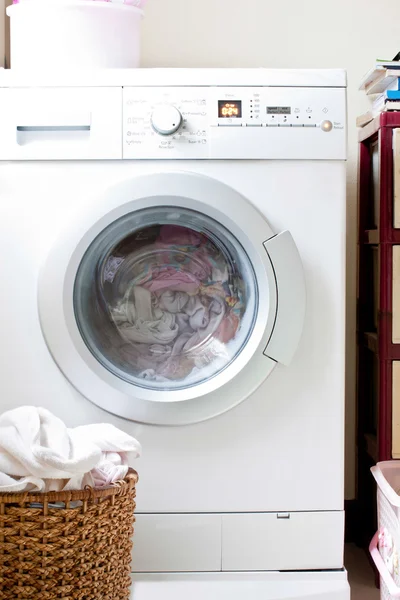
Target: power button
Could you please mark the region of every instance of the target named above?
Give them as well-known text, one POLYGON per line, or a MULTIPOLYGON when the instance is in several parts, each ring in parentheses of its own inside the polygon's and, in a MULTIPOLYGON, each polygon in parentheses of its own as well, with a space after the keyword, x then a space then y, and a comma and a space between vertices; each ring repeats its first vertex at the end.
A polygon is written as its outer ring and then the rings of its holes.
POLYGON ((320 126, 323 131, 325 132, 329 132, 332 130, 333 126, 332 122, 328 120, 323 120, 320 126))

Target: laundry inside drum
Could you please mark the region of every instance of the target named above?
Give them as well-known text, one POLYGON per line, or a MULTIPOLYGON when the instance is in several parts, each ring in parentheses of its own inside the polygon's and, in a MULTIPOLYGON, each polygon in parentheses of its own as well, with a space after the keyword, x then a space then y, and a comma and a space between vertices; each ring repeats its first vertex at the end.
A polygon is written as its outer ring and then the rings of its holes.
POLYGON ((229 365, 241 351, 250 336, 256 318, 258 299, 256 280, 248 257, 239 242, 222 226, 206 216, 187 210, 179 211, 179 224, 167 222, 166 209, 146 209, 120 219, 102 232, 91 245, 83 258, 76 277, 74 292, 75 315, 81 335, 89 349, 101 364, 117 376, 135 385, 166 390, 180 389, 203 382, 215 376, 229 365))

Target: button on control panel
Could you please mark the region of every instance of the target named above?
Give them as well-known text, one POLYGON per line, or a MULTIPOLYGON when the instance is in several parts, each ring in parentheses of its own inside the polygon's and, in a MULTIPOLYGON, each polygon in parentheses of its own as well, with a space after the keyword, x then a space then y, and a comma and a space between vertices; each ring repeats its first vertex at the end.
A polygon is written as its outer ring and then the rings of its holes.
POLYGON ((123 89, 123 156, 127 159, 142 158, 153 159, 262 158, 274 157, 273 150, 277 142, 284 148, 293 143, 293 156, 301 155, 302 144, 310 143, 310 152, 321 144, 321 157, 328 154, 328 146, 333 139, 337 139, 337 147, 344 148, 345 109, 345 97, 341 89, 323 88, 232 87, 127 87, 123 89))

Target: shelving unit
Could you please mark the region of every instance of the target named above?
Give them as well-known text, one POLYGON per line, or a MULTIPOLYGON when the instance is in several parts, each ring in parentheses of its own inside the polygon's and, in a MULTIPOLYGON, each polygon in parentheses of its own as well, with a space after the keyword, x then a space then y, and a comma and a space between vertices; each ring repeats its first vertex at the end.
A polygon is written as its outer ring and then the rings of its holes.
POLYGON ((358 497, 360 521, 359 528, 360 543, 365 545, 376 530, 375 485, 369 468, 378 461, 400 458, 400 112, 385 112, 359 132, 360 151, 359 160, 359 234, 358 242, 359 260, 358 285, 358 362, 357 366, 358 442, 358 497))

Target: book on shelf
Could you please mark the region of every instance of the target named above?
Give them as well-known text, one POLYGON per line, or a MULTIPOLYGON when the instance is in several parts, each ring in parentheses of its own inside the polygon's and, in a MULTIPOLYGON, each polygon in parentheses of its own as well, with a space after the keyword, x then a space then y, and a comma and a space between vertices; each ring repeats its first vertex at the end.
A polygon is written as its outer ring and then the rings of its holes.
POLYGON ((385 102, 379 107, 373 107, 365 113, 357 117, 356 122, 357 127, 364 127, 369 123, 376 117, 383 112, 400 111, 400 101, 391 100, 385 102))
POLYGON ((356 119, 356 126, 360 128, 364 127, 374 119, 371 109, 365 113, 361 115, 359 115, 356 119))
POLYGON ((379 95, 377 99, 383 98, 385 100, 396 100, 394 101, 400 100, 400 90, 396 89, 387 89, 380 95, 379 95))
POLYGON ((396 77, 396 73, 392 72, 400 70, 400 61, 391 61, 377 60, 372 68, 366 73, 362 79, 359 89, 368 93, 377 93, 375 92, 369 91, 374 84, 382 81, 386 78, 392 78, 396 77))
POLYGON ((372 103, 372 112, 378 112, 389 102, 400 102, 400 91, 390 90, 386 90, 384 93, 377 96, 372 103))
POLYGON ((365 86, 364 90, 367 95, 372 95, 384 92, 386 90, 396 90, 400 89, 400 70, 384 69, 380 71, 380 76, 376 80, 372 82, 367 86, 365 86))
POLYGON ((398 52, 392 60, 385 60, 377 59, 373 67, 364 76, 360 85, 359 89, 364 91, 368 96, 371 103, 370 109, 357 117, 356 122, 357 127, 364 127, 383 112, 392 111, 400 111, 400 52, 398 52))

